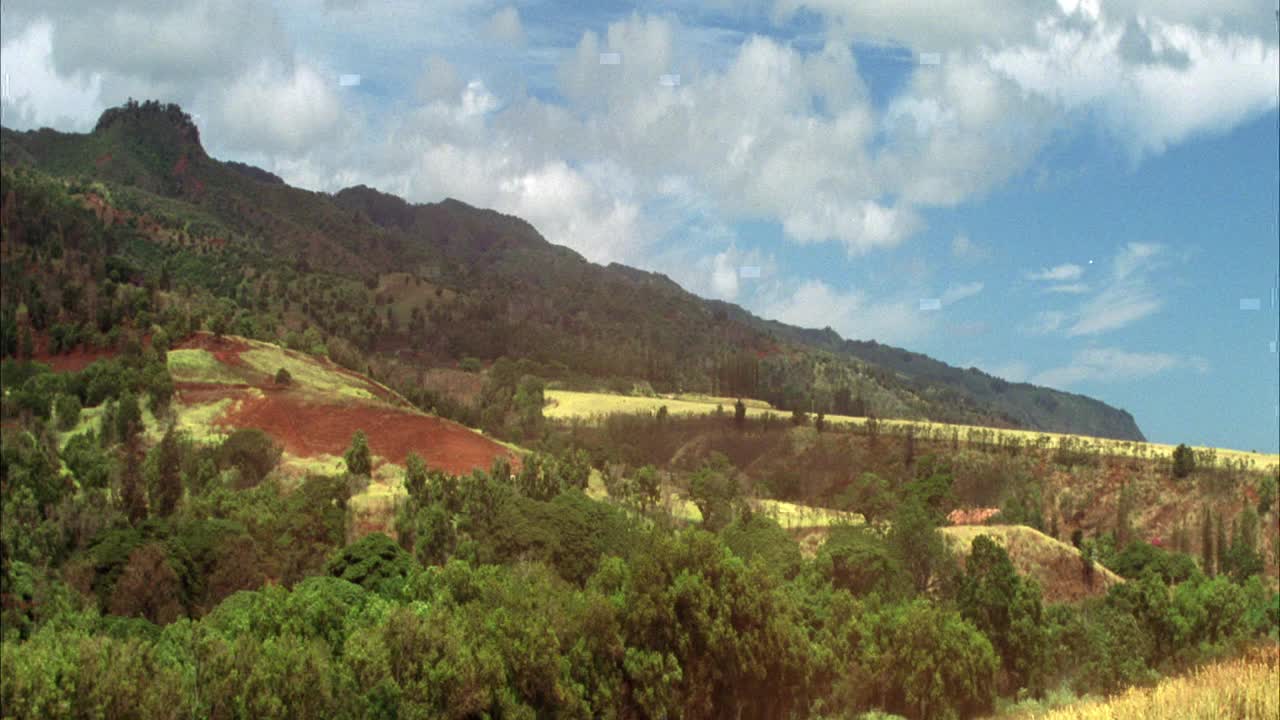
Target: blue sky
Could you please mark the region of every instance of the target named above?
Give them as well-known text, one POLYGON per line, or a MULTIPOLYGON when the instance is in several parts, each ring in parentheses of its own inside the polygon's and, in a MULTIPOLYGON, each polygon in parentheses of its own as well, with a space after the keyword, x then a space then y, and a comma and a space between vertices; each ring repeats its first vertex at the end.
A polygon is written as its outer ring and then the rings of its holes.
POLYGON ((1005 377, 1088 394, 1130 411, 1151 440, 1280 451, 1280 355, 1273 351, 1280 315, 1272 300, 1280 263, 1276 208, 1280 205, 1280 52, 1273 1, 991 0, 980 13, 961 0, 911 5, 887 0, 756 0, 748 2, 528 3, 455 0, 428 3, 319 0, 297 3, 129 0, 111 5, 6 1, 0 32, 4 125, 87 131, 102 109, 132 96, 178 102, 196 115, 211 154, 265 166, 294 184, 327 192, 361 182, 422 202, 451 197, 526 217, 547 237, 597 262, 618 261, 666 273, 697 294, 731 300, 767 317, 894 344, 1005 377))

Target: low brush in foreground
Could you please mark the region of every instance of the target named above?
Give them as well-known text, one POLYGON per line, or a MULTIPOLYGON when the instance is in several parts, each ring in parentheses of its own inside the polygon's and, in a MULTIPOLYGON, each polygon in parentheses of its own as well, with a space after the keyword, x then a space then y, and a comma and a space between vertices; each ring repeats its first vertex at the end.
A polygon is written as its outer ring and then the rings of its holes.
POLYGON ((1256 649, 1244 657, 1209 665, 1187 675, 1168 679, 1153 687, 1131 689, 1110 699, 1073 704, 1037 717, 1043 720, 1094 720, 1131 718, 1147 720, 1273 720, 1280 717, 1280 646, 1271 644, 1264 648, 1256 649))

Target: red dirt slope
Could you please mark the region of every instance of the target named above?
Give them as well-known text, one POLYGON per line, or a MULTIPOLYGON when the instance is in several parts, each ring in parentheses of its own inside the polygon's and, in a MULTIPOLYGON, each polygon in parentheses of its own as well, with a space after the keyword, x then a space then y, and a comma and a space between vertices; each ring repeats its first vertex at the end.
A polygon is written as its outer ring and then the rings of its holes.
POLYGON ((389 408, 351 404, 315 404, 297 400, 284 392, 270 392, 260 398, 246 398, 219 419, 218 423, 231 427, 253 427, 262 429, 282 444, 288 453, 302 457, 325 454, 342 455, 356 429, 364 429, 373 453, 395 464, 403 464, 409 452, 417 452, 430 467, 443 469, 454 474, 468 473, 474 468, 488 469, 496 457, 512 455, 504 447, 463 426, 440 418, 389 408))

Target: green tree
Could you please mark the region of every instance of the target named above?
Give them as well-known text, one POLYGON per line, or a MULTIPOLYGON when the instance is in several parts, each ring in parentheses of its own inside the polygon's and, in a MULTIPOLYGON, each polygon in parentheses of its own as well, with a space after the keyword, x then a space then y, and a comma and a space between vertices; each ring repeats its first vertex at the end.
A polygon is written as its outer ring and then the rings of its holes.
POLYGON ((141 451, 136 442, 132 441, 124 445, 121 451, 123 455, 120 477, 120 494, 121 510, 128 518, 131 524, 137 525, 147 517, 147 509, 141 465, 141 451))
POLYGON ((336 553, 327 564, 326 570, 329 575, 358 585, 370 591, 391 597, 398 597, 405 580, 414 568, 412 557, 384 533, 376 532, 365 536, 336 553))
POLYGON ((728 524, 732 520, 733 506, 740 496, 740 490, 736 469, 732 467, 725 456, 719 453, 712 453, 711 457, 691 476, 689 483, 689 497, 698 508, 702 517, 702 526, 707 530, 716 531, 728 524))
POLYGON ((741 430, 745 428, 746 416, 746 406, 740 397, 736 402, 734 408, 734 421, 735 427, 741 430))
POLYGON ((279 462, 283 449, 266 433, 256 428, 242 428, 234 431, 222 442, 217 451, 218 464, 222 469, 235 468, 239 474, 239 486, 243 488, 256 486, 274 469, 279 462))
POLYGON ((131 393, 125 393, 120 399, 116 407, 114 432, 117 440, 123 443, 130 443, 142 429, 142 413, 136 396, 131 393))
POLYGON ((1044 629, 1040 591, 1034 584, 1019 577, 1006 551, 987 535, 980 535, 973 540, 958 594, 958 605, 963 617, 971 622, 989 639, 1000 658, 1008 680, 1006 690, 1027 688, 1038 694, 1044 689, 1044 666, 1048 642, 1044 629))
POLYGON ((348 472, 353 475, 360 477, 370 477, 372 469, 372 463, 371 452, 364 431, 357 429, 353 435, 351 443, 344 454, 344 458, 348 472))
POLYGON ((54 406, 54 412, 59 430, 68 431, 72 429, 78 424, 81 413, 81 405, 79 396, 72 394, 63 394, 58 396, 54 406))
POLYGON ((404 477, 404 485, 409 499, 419 507, 427 505, 431 500, 428 494, 428 472, 425 462, 416 452, 410 452, 406 459, 406 467, 404 477))
POLYGON ((1206 504, 1201 511, 1201 569, 1208 576, 1213 577, 1216 573, 1212 516, 1209 508, 1206 504))
POLYGON ((912 718, 931 718, 952 719, 990 712, 994 703, 999 662, 991 642, 956 612, 943 609, 925 601, 916 601, 895 609, 879 631, 881 637, 873 647, 878 649, 863 662, 866 667, 878 668, 873 683, 879 687, 889 709, 912 718))
POLYGON ((651 465, 645 465, 635 471, 627 485, 627 494, 638 506, 643 513, 656 506, 660 498, 661 489, 659 472, 651 465))
POLYGON ((418 511, 415 521, 416 529, 413 551, 414 556, 422 565, 444 565, 452 555, 457 545, 457 536, 452 516, 444 506, 439 503, 432 503, 418 511))
POLYGON ((183 455, 181 443, 174 428, 170 426, 153 452, 155 456, 155 466, 156 472, 154 485, 150 489, 150 506, 160 517, 167 517, 174 512, 182 498, 183 488, 181 471, 183 459, 183 455))
POLYGON ((1172 470, 1174 477, 1180 479, 1188 477, 1195 469, 1195 458, 1194 451, 1185 444, 1179 444, 1172 453, 1172 470))
POLYGON ((947 551, 933 512, 917 498, 902 502, 892 516, 888 542, 891 555, 904 570, 915 593, 925 593, 932 583, 954 568, 954 563, 947 551))

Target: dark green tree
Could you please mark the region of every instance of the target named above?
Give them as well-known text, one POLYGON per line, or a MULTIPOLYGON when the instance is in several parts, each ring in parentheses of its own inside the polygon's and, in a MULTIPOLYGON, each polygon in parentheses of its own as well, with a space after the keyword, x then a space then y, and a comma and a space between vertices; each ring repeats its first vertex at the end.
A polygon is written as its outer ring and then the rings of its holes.
POLYGON ((371 452, 364 431, 357 429, 353 435, 350 445, 344 454, 344 458, 348 472, 353 475, 360 477, 370 477, 372 470, 372 463, 371 452))
POLYGON ((183 452, 181 444, 174 428, 170 426, 155 449, 155 475, 154 484, 150 489, 151 500, 150 505, 156 515, 167 517, 173 513, 181 500, 183 492, 182 473, 183 452))
POLYGON ((1195 471, 1195 458, 1194 451, 1185 444, 1179 444, 1172 453, 1172 470, 1174 477, 1180 479, 1185 478, 1195 471))
POLYGON ((1040 591, 1034 584, 1019 577, 1006 551, 987 535, 980 535, 973 540, 959 589, 957 603, 963 617, 970 621, 990 640, 1001 659, 1006 678, 1005 691, 1027 688, 1038 695, 1044 688, 1044 670, 1048 641, 1044 628, 1040 591))
POLYGON ((1201 530, 1201 570, 1208 576, 1213 577, 1216 573, 1212 516, 1210 509, 1207 505, 1202 507, 1200 520, 1201 530))

